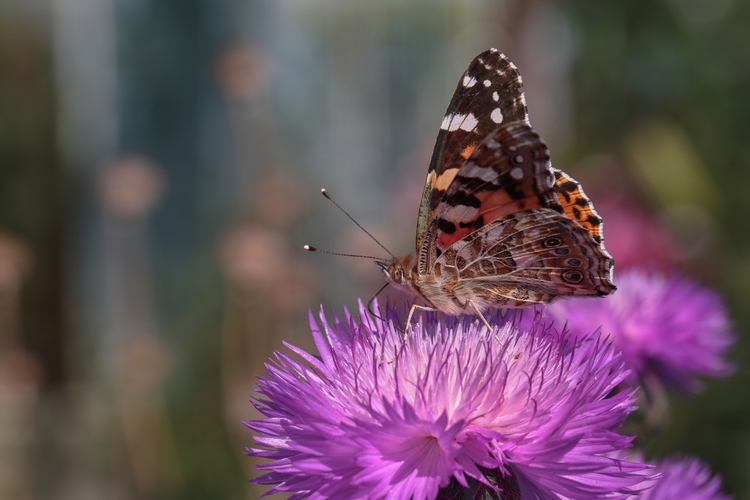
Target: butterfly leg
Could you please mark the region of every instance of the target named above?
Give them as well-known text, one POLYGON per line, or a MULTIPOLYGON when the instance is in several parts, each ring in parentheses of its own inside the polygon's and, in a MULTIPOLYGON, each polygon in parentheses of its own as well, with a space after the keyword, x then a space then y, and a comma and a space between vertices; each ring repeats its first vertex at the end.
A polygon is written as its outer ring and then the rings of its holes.
POLYGON ((404 338, 406 339, 407 335, 407 331, 411 323, 412 316, 416 309, 419 309, 425 311, 438 311, 438 309, 426 306, 416 305, 418 304, 413 304, 408 315, 406 324, 404 330, 404 338))
POLYGON ((480 318, 484 323, 487 326, 488 330, 492 331, 493 329, 489 323, 475 303, 470 299, 466 301, 471 304, 480 318))

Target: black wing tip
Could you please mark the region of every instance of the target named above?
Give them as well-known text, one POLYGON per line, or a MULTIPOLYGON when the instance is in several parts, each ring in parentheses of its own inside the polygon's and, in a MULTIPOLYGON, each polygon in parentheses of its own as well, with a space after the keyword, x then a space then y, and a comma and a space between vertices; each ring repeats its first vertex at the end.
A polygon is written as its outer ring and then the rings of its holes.
POLYGON ((498 49, 494 47, 490 47, 479 54, 474 58, 475 61, 480 58, 485 57, 490 57, 505 61, 515 69, 517 69, 508 56, 504 53, 498 49))

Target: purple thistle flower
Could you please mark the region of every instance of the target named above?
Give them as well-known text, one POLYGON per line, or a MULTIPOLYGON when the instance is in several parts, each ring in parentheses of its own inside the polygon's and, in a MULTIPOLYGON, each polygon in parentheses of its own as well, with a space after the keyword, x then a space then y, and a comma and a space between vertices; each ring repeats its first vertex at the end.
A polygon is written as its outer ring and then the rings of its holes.
POLYGON ((626 363, 634 372, 630 382, 633 386, 643 381, 649 387, 655 379, 684 391, 689 390, 697 391, 701 386, 697 376, 726 376, 733 370, 724 358, 735 340, 724 304, 718 295, 678 276, 665 277, 640 271, 627 271, 617 281, 618 291, 612 295, 598 300, 568 300, 553 304, 548 309, 550 315, 558 321, 567 322, 567 328, 576 336, 586 335, 600 328, 603 333, 614 337, 615 344, 622 352, 626 363))
POLYGON ((245 424, 259 434, 254 439, 266 449, 249 449, 247 454, 271 460, 258 468, 270 471, 255 482, 276 485, 270 492, 293 492, 291 498, 434 499, 445 488, 468 487, 469 481, 506 488, 507 498, 536 499, 563 498, 590 499, 617 498, 636 491, 648 466, 610 457, 606 454, 628 448, 632 439, 614 432, 633 408, 633 391, 612 392, 628 374, 610 341, 584 338, 585 346, 571 345, 569 338, 549 336, 538 324, 522 335, 510 322, 489 332, 477 321, 426 314, 410 328, 407 338, 399 328, 402 316, 391 307, 380 313, 387 321, 372 319, 360 304, 360 319, 347 314, 330 324, 321 312, 322 330, 311 315, 310 322, 319 357, 287 344, 304 362, 277 352, 275 362, 267 364, 269 375, 259 380, 259 393, 265 397, 254 402, 265 417, 245 424), (504 480, 498 481, 483 473, 489 469, 504 480))
POLYGON ((721 477, 717 475, 712 476, 709 468, 697 459, 691 458, 676 457, 655 463, 656 471, 661 473, 661 477, 656 480, 653 487, 646 490, 639 496, 633 495, 627 500, 729 500, 733 498, 721 491, 721 477))

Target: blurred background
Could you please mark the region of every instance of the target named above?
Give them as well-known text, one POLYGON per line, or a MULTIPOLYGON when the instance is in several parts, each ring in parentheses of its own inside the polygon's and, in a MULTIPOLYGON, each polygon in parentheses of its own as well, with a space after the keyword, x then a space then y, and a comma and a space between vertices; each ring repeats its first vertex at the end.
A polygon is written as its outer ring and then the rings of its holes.
POLYGON ((384 282, 373 263, 302 252, 305 243, 332 250, 384 254, 318 193, 323 186, 395 254, 412 252, 417 209, 431 149, 444 111, 461 72, 475 55, 491 45, 506 53, 522 71, 532 123, 550 145, 554 163, 580 180, 606 222, 606 241, 621 270, 630 267, 680 271, 725 294, 741 338, 732 357, 739 369, 728 379, 712 381, 695 397, 674 396, 671 422, 652 439, 648 452, 656 457, 677 451, 698 455, 724 476, 727 489, 738 498, 750 498, 750 344, 750 216, 750 3, 746 0, 401 0, 361 2, 342 0, 0 0, 0 499, 254 499, 264 490, 246 483, 254 474, 252 460, 241 453, 254 442, 241 422, 257 416, 249 400, 266 358, 285 341, 310 349, 307 309, 355 307, 357 296, 367 300, 384 282))

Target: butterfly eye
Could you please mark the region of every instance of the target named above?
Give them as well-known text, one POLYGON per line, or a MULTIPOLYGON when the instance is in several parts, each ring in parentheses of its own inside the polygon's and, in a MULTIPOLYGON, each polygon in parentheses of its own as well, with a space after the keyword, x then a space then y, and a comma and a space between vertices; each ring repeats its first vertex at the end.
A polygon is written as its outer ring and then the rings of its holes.
POLYGON ((577 267, 581 265, 581 260, 576 258, 572 258, 567 261, 568 265, 572 266, 573 267, 577 267))
POLYGON ((559 247, 559 246, 563 244, 561 239, 556 237, 551 237, 546 239, 543 243, 544 247, 549 248, 559 247))
POLYGON ((583 280, 583 274, 578 271, 570 270, 562 273, 562 278, 569 283, 577 284, 583 280))

